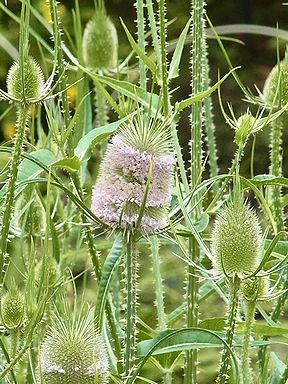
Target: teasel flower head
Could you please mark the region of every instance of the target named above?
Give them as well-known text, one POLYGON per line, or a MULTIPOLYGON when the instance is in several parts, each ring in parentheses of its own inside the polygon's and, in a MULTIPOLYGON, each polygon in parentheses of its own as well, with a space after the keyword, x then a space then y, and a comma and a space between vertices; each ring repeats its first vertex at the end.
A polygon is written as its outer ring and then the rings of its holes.
POLYGON ((24 79, 23 90, 22 87, 22 83, 21 79, 22 75, 19 61, 14 62, 10 68, 7 77, 7 86, 8 94, 13 97, 21 100, 25 97, 26 101, 32 100, 36 100, 40 98, 42 91, 44 87, 44 76, 39 64, 35 61, 33 57, 29 56, 25 62, 23 70, 24 79))
POLYGON ((7 330, 14 330, 20 328, 22 325, 24 317, 25 307, 24 302, 24 298, 23 296, 14 282, 8 292, 7 292, 2 296, 0 305, 1 319, 4 326, 7 330))
POLYGON ((132 230, 139 225, 139 215, 141 220, 140 229, 142 233, 147 234, 158 232, 168 225, 167 212, 171 198, 172 176, 174 158, 171 150, 170 143, 169 122, 160 120, 148 119, 143 115, 139 114, 128 123, 124 124, 120 130, 112 139, 107 149, 106 155, 103 161, 99 176, 93 191, 91 208, 95 215, 110 227, 132 230), (142 213, 143 205, 145 201, 144 211, 142 213))
POLYGON ((96 70, 106 70, 113 69, 117 66, 118 56, 118 40, 116 28, 110 19, 107 15, 104 6, 96 9, 95 15, 86 25, 83 36, 83 57, 85 65, 91 69, 96 70))
POLYGON ((241 290, 244 297, 247 301, 251 301, 255 302, 257 301, 266 300, 266 297, 268 293, 269 285, 269 277, 267 276, 257 276, 253 277, 247 278, 241 281, 241 290))
POLYGON ((73 319, 66 315, 61 317, 58 313, 50 327, 42 344, 40 352, 39 373, 44 384, 92 384, 96 383, 101 384, 106 384, 108 379, 109 369, 108 355, 103 341, 100 335, 96 334, 94 330, 93 324, 88 317, 82 317, 77 320, 73 319))
POLYGON ((264 85, 263 94, 264 101, 269 105, 267 106, 274 106, 278 109, 281 105, 282 108, 288 101, 288 54, 287 50, 284 59, 274 66, 267 78, 264 85))
POLYGON ((249 109, 246 113, 238 118, 235 128, 235 136, 234 140, 236 143, 240 148, 244 147, 245 144, 250 135, 253 133, 253 129, 256 125, 256 121, 254 117, 250 112, 249 109))
POLYGON ((258 218, 255 213, 242 198, 238 197, 233 199, 223 208, 216 219, 212 232, 211 247, 212 245, 212 252, 215 258, 215 268, 217 272, 224 273, 230 277, 236 275, 241 278, 251 274, 256 270, 261 260, 262 248, 262 233, 258 218))

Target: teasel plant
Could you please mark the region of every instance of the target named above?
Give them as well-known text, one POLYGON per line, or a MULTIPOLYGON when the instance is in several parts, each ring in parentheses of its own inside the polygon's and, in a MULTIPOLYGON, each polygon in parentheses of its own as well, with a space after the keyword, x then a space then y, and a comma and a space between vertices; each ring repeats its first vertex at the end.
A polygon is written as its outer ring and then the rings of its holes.
MULTIPOLYGON (((89 70, 101 75, 102 74, 109 74, 109 71, 116 71, 118 64, 118 40, 116 28, 110 19, 105 8, 104 0, 98 0, 95 3, 95 12, 93 18, 87 23, 83 33, 83 60, 85 65, 89 70)), ((94 81, 95 103, 96 118, 96 122, 97 126, 101 127, 106 125, 108 121, 107 101, 103 95, 103 90, 95 78, 94 81)))

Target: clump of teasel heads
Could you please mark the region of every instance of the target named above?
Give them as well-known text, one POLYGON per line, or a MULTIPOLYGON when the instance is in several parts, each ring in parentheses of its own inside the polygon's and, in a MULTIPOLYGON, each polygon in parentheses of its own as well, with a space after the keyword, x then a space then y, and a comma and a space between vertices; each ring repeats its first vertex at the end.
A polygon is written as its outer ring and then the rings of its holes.
POLYGON ((52 324, 48 330, 41 347, 39 366, 39 374, 41 378, 40 382, 46 384, 105 384, 108 382, 109 368, 109 364, 107 352, 101 336, 95 332, 93 325, 90 318, 81 316, 78 320, 73 319, 66 315, 63 319, 58 315, 54 319, 52 324))
POLYGON ((170 145, 170 140, 167 121, 155 120, 149 120, 140 114, 134 118, 129 124, 124 124, 118 133, 112 138, 103 161, 99 176, 93 191, 91 209, 104 223, 113 228, 132 230, 137 226, 142 205, 146 196, 145 205, 140 227, 141 233, 148 234, 158 232, 168 225, 167 212, 171 198, 172 174, 174 160, 170 145), (145 197, 147 187, 149 192, 145 197))

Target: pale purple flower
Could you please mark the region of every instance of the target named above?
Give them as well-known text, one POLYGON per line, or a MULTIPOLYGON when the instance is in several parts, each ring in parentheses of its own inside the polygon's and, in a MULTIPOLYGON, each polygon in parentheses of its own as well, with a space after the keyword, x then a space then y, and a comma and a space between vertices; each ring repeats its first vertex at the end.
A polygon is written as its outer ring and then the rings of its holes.
POLYGON ((118 227, 132 229, 137 223, 139 212, 145 193, 147 180, 149 173, 150 164, 152 161, 152 176, 145 208, 140 227, 143 233, 152 233, 157 232, 168 225, 167 214, 167 209, 170 205, 171 195, 173 161, 173 157, 171 153, 156 153, 152 151, 136 148, 136 145, 131 145, 120 132, 112 138, 112 142, 108 146, 106 155, 103 161, 99 177, 93 190, 92 201, 92 210, 98 218, 108 225, 114 228, 118 227))

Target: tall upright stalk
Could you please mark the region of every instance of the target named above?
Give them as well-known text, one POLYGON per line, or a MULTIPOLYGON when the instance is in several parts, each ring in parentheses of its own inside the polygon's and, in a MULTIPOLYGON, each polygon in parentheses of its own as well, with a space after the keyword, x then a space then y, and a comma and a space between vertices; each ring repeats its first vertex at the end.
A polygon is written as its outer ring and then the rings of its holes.
POLYGON ((163 108, 164 116, 168 116, 169 111, 170 107, 169 96, 168 80, 167 61, 166 38, 166 4, 165 0, 159 0, 159 26, 161 54, 161 78, 162 82, 161 87, 161 93, 163 101, 163 108))
POLYGON ((243 384, 251 384, 253 383, 253 379, 251 370, 250 365, 249 351, 250 339, 251 331, 254 320, 254 317, 256 305, 256 301, 247 301, 246 303, 245 324, 245 328, 242 348, 241 355, 241 369, 243 381, 243 384))
MULTIPOLYGON (((145 26, 144 7, 143 0, 137 0, 136 2, 137 20, 137 24, 138 44, 139 46, 142 51, 145 52, 145 36, 144 38, 145 30, 145 26)), ((140 59, 139 58, 139 63, 140 83, 140 87, 144 89, 146 89, 146 70, 144 62, 140 59)))
POLYGON ((216 384, 224 384, 228 383, 229 376, 228 372, 230 364, 230 350, 232 346, 234 335, 236 322, 236 318, 238 309, 239 301, 239 295, 240 281, 239 277, 236 275, 229 280, 230 287, 230 293, 228 313, 225 340, 227 344, 224 348, 220 365, 219 372, 218 376, 216 380, 216 384))
MULTIPOLYGON (((192 18, 192 22, 191 73, 191 81, 192 95, 195 95, 203 90, 204 84, 204 74, 203 59, 204 55, 203 46, 205 42, 203 13, 204 14, 204 0, 192 0, 191 4, 192 18)), ((199 183, 201 178, 202 158, 202 127, 203 121, 202 108, 203 106, 201 101, 192 104, 191 110, 191 174, 190 185, 191 191, 199 183)), ((187 327, 197 327, 199 314, 198 301, 199 281, 197 277, 197 270, 192 265, 188 267, 187 296, 187 327)), ((185 374, 185 384, 196 384, 197 380, 197 349, 186 352, 186 358, 184 376, 185 374)), ((200 263, 200 249, 198 244, 194 238, 189 239, 189 249, 193 265, 200 263)), ((200 196, 195 194, 190 204, 195 207, 192 213, 194 222, 200 218, 202 211, 201 203, 197 204, 200 196)))
POLYGON ((125 380, 129 378, 132 374, 135 360, 136 340, 136 299, 137 289, 136 285, 137 275, 137 266, 136 253, 135 240, 130 232, 126 232, 126 249, 125 272, 126 280, 125 278, 126 285, 125 289, 126 295, 126 325, 124 347, 124 359, 123 363, 124 367, 123 379, 125 380))

